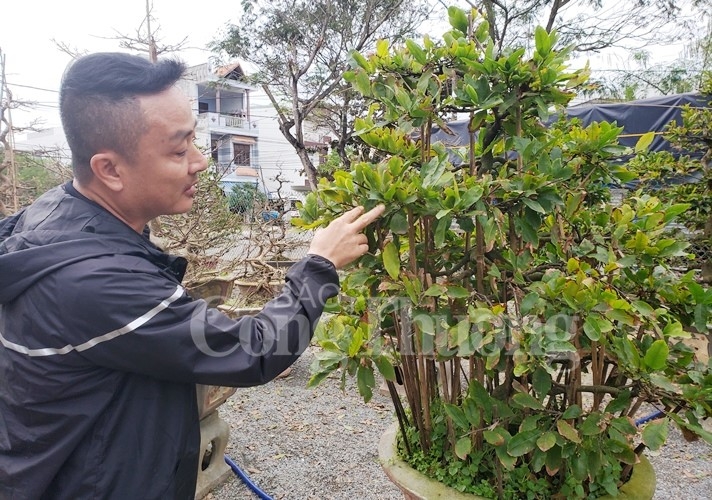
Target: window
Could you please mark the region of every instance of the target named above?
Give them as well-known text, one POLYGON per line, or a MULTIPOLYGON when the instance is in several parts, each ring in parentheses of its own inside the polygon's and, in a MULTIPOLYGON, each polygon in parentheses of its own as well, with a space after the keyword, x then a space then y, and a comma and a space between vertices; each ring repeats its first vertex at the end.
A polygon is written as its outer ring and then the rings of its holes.
POLYGON ((251 145, 247 144, 233 143, 234 153, 234 161, 233 161, 236 166, 251 166, 251 145))
POLYGON ((218 151, 219 143, 217 140, 213 139, 212 141, 211 139, 211 150, 210 148, 211 157, 215 165, 217 165, 219 160, 218 155, 218 151))

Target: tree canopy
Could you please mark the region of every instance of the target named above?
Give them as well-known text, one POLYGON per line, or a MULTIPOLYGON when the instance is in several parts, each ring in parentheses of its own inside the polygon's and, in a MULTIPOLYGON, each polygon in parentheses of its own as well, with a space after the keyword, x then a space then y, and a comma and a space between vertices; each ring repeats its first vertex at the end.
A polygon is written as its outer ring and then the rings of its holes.
POLYGON ((537 26, 557 31, 561 44, 571 46, 574 53, 582 54, 622 47, 638 58, 626 80, 620 74, 597 79, 603 84, 597 87, 598 95, 640 97, 632 80, 647 81, 648 88, 687 89, 689 76, 700 73, 693 67, 702 60, 709 64, 709 50, 700 52, 704 40, 709 45, 707 22, 712 0, 452 0, 415 0, 407 3, 402 0, 243 0, 240 21, 227 24, 224 34, 210 46, 217 54, 250 62, 259 69, 252 81, 261 86, 277 111, 280 130, 299 156, 310 184, 316 185, 318 172, 310 157, 314 145, 309 140, 309 130, 318 130, 331 139, 330 145, 342 164, 349 166, 349 150, 358 142, 353 135, 353 120, 365 112, 364 102, 344 83, 342 75, 349 67, 350 54, 354 51, 365 52, 373 51, 379 38, 395 44, 409 38, 419 39, 419 32, 438 30, 437 25, 448 20, 443 8, 456 3, 476 8, 490 20, 489 33, 498 54, 529 39, 537 26), (649 68, 644 65, 646 47, 683 40, 698 51, 681 73, 679 68, 649 68))
POLYGON ((316 170, 309 156, 309 141, 305 136, 307 119, 312 126, 321 126, 334 136, 335 145, 344 152, 352 131, 351 121, 347 117, 349 108, 353 105, 351 97, 353 93, 342 79, 342 73, 348 69, 348 56, 351 51, 368 51, 381 38, 398 41, 414 34, 429 16, 430 8, 426 0, 399 0, 242 0, 243 12, 239 22, 227 24, 224 38, 214 41, 212 47, 216 52, 248 61, 260 69, 252 78, 255 83, 261 85, 277 111, 280 130, 298 154, 311 185, 316 185, 316 170))

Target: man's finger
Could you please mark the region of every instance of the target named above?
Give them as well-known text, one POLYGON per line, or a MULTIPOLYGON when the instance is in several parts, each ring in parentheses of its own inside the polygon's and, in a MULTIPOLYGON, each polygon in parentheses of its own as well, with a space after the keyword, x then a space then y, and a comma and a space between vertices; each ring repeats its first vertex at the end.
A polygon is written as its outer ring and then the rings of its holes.
POLYGON ((383 213, 385 209, 385 205, 380 204, 368 212, 363 214, 359 217, 354 222, 359 229, 360 230, 365 228, 371 223, 375 220, 383 213))
POLYGON ((354 222, 362 213, 365 207, 362 206, 358 206, 343 213, 339 218, 343 220, 348 223, 354 222))

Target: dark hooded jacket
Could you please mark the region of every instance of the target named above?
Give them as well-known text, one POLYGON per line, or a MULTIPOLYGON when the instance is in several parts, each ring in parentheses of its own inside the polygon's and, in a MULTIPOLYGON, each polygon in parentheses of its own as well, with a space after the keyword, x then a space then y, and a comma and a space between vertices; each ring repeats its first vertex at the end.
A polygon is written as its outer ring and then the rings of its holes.
POLYGON ((195 383, 241 387, 266 383, 291 365, 306 348, 326 299, 338 293, 338 277, 331 262, 311 255, 290 268, 283 291, 256 316, 234 320, 188 296, 180 284, 186 260, 166 254, 100 206, 86 199, 69 184, 51 190, 26 209, 0 222, 0 500, 51 499, 192 499, 195 493, 200 439, 195 383))

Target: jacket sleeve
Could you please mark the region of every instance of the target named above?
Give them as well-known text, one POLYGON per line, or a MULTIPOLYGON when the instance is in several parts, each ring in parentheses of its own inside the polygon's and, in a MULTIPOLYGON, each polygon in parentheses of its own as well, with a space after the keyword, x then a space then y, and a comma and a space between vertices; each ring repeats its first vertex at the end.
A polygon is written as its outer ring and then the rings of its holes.
POLYGON ((332 262, 317 256, 308 256, 293 266, 288 272, 283 290, 256 315, 233 319, 207 305, 205 301, 191 299, 183 288, 150 268, 142 269, 136 258, 114 256, 109 267, 100 258, 81 265, 82 269, 73 269, 78 275, 60 301, 69 320, 65 333, 74 332, 68 340, 78 355, 89 363, 111 369, 139 373, 170 381, 231 386, 254 386, 270 381, 292 364, 307 347, 327 299, 339 293, 338 276, 332 262))

